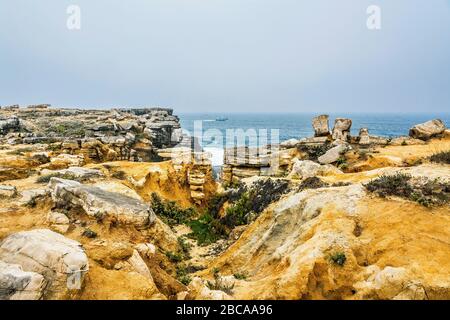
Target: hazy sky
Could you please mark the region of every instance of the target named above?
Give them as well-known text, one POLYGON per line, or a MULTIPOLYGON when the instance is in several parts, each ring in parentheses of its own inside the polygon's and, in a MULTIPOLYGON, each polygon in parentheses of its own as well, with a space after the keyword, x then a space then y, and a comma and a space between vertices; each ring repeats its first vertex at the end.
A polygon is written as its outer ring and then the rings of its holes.
POLYGON ((0 105, 50 103, 55 106, 94 107, 159 105, 172 107, 178 112, 279 112, 335 112, 339 111, 420 112, 450 112, 450 0, 308 0, 71 0, 0 0, 0 105), (69 31, 66 26, 67 6, 75 3, 81 7, 81 31, 69 31), (381 31, 368 30, 366 8, 372 4, 380 5, 382 12, 381 31))

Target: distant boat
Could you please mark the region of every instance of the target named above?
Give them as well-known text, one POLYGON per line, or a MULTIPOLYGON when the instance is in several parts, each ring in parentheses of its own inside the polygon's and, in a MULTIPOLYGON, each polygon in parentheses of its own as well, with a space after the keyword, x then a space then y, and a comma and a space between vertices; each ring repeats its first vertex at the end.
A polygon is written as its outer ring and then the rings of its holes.
POLYGON ((226 117, 220 117, 216 118, 216 121, 226 121, 229 119, 226 117))

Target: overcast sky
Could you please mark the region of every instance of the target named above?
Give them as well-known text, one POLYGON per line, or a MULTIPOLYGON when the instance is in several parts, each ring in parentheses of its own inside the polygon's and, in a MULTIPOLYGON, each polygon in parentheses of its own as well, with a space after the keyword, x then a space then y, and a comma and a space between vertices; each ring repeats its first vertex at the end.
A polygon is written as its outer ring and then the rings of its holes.
POLYGON ((172 107, 178 112, 351 112, 450 112, 450 0, 308 0, 71 0, 0 0, 0 105, 50 103, 55 106, 94 107, 162 105, 172 107), (81 7, 81 31, 71 31, 66 28, 67 6, 75 3, 81 7), (366 8, 373 3, 381 7, 381 30, 368 30, 366 8))

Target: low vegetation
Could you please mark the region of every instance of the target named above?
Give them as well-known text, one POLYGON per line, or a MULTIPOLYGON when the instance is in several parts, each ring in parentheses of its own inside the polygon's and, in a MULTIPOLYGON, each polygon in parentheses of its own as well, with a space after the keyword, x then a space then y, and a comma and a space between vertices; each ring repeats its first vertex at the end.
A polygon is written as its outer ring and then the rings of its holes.
POLYGON ((36 181, 38 183, 47 183, 51 180, 50 179, 54 177, 63 179, 72 180, 80 182, 86 181, 86 178, 83 178, 70 173, 65 173, 56 172, 48 174, 39 176, 36 181))
POLYGON ((175 201, 163 201, 157 193, 151 193, 151 205, 153 210, 164 222, 170 226, 173 226, 178 224, 187 223, 194 217, 196 213, 194 208, 190 208, 184 209, 178 206, 175 201))
POLYGON ((450 183, 446 182, 442 182, 438 179, 434 180, 426 179, 427 178, 414 179, 409 175, 401 173, 394 174, 396 175, 383 176, 371 181, 367 184, 365 186, 367 190, 382 197, 395 196, 407 199, 411 201, 415 201, 424 206, 429 207, 436 205, 442 205, 448 203, 450 200, 450 183))
POLYGON ((345 263, 347 258, 344 252, 336 252, 336 253, 331 254, 329 258, 332 263, 339 266, 343 266, 345 263))
POLYGON ((332 147, 329 143, 325 143, 317 146, 310 146, 304 145, 300 147, 300 151, 301 151, 305 152, 308 156, 308 160, 315 161, 317 161, 319 157, 325 154, 328 150, 332 148, 332 147))
POLYGON ((431 162, 447 164, 450 164, 450 149, 449 151, 445 151, 437 153, 431 156, 430 159, 431 162))

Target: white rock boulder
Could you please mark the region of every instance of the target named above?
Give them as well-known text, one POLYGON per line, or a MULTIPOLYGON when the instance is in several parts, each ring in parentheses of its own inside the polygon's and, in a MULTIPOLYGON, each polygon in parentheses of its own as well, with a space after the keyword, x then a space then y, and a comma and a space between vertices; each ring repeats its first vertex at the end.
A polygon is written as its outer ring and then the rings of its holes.
POLYGON ((88 215, 98 219, 107 219, 113 222, 132 225, 143 229, 153 223, 156 217, 151 207, 140 200, 119 193, 109 192, 96 187, 85 185, 75 181, 56 178, 50 178, 49 186, 53 200, 57 206, 68 207, 81 207, 88 215))
POLYGON ((24 271, 20 265, 6 263, 0 260, 0 300, 40 300, 43 296, 46 282, 43 276, 37 273, 24 271))
POLYGON ((446 129, 446 127, 443 121, 439 119, 434 119, 421 124, 418 124, 411 128, 409 132, 409 135, 413 138, 424 140, 427 140, 439 134, 443 133, 446 129))
POLYGON ((0 260, 6 263, 20 265, 23 270, 27 272, 33 272, 42 275, 47 283, 43 297, 47 299, 56 299, 64 297, 68 290, 80 290, 86 273, 88 272, 89 266, 88 259, 84 251, 79 243, 47 229, 37 229, 35 230, 19 232, 6 237, 0 244, 0 260))

